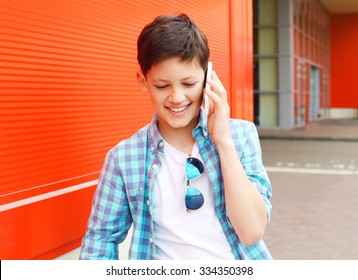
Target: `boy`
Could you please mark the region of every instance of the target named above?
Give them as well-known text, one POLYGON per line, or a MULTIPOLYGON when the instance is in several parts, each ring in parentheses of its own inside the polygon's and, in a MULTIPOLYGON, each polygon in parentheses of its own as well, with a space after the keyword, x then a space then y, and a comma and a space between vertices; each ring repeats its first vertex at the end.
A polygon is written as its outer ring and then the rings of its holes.
POLYGON ((107 154, 94 199, 86 235, 83 240, 80 259, 118 259, 118 244, 124 241, 130 227, 134 227, 128 259, 272 259, 262 239, 271 211, 271 186, 262 162, 260 144, 254 124, 241 120, 231 120, 226 91, 215 72, 207 82, 212 88, 203 90, 205 73, 210 53, 206 37, 191 18, 184 14, 159 16, 142 30, 137 42, 140 70, 137 74, 138 84, 143 92, 149 94, 156 113, 151 123, 140 130, 129 139, 122 141, 107 154), (211 103, 208 117, 201 107, 204 92, 209 96, 211 103))

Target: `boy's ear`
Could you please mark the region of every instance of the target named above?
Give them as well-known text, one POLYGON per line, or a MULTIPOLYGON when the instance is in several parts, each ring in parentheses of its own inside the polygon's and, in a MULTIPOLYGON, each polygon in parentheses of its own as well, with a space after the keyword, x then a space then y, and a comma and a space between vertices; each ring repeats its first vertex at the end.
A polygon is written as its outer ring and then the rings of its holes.
POLYGON ((137 73, 137 81, 139 86, 143 93, 148 93, 148 87, 146 79, 143 73, 141 72, 143 71, 138 70, 137 73))

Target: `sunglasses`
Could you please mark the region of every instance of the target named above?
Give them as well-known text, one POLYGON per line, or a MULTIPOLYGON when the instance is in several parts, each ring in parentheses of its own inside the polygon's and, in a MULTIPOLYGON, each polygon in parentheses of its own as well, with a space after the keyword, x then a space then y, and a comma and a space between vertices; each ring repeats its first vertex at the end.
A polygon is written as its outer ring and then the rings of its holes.
POLYGON ((204 203, 204 197, 200 191, 195 187, 191 185, 191 181, 196 179, 200 177, 203 173, 204 171, 204 167, 202 162, 198 159, 194 157, 189 156, 186 160, 185 165, 185 175, 187 182, 187 184, 185 194, 185 205, 188 212, 201 208, 204 203))

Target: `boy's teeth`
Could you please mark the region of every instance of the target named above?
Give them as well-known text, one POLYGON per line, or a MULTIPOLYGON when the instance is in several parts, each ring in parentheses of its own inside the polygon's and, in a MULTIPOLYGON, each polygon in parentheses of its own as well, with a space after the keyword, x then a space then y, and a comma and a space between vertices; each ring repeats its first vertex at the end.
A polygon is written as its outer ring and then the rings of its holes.
POLYGON ((184 107, 176 108, 172 108, 170 109, 174 112, 180 112, 184 110, 185 110, 186 106, 182 106, 184 107))

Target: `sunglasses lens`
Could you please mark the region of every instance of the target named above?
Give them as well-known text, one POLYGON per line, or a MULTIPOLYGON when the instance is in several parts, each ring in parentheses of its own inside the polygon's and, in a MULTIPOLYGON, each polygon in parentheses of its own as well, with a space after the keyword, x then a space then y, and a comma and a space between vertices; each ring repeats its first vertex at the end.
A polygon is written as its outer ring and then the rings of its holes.
POLYGON ((204 169, 202 162, 199 159, 191 157, 186 160, 185 170, 186 172, 186 176, 188 180, 193 180, 197 178, 203 173, 204 169))
POLYGON ((188 186, 186 189, 185 199, 186 207, 189 210, 196 210, 200 208, 203 204, 204 202, 204 198, 201 192, 196 188, 192 186, 188 186))

